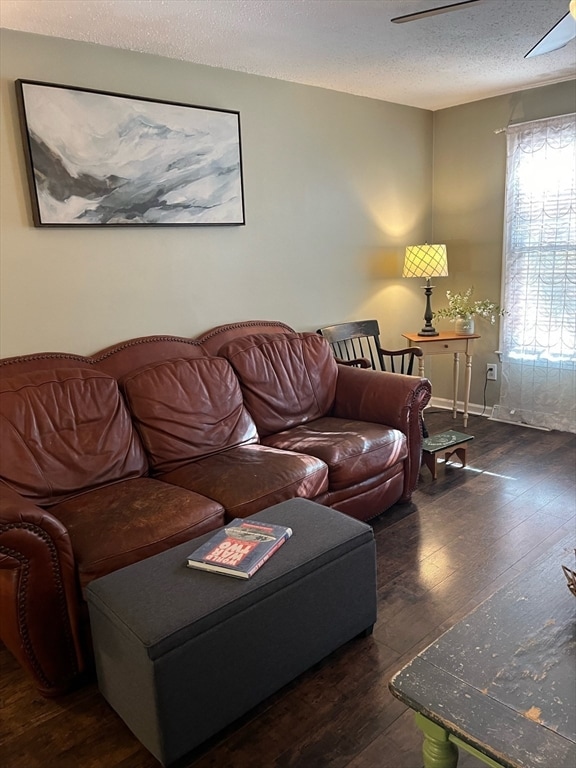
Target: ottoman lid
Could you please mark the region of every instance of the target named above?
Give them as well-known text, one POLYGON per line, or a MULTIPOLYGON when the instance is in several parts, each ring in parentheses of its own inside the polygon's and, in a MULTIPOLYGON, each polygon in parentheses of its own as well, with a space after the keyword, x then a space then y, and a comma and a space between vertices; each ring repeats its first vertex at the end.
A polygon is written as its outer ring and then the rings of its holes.
POLYGON ((99 610, 121 631, 133 635, 145 647, 150 658, 156 659, 229 618, 347 553, 372 541, 374 537, 371 526, 329 508, 304 499, 292 499, 269 508, 250 517, 291 527, 294 535, 247 581, 220 574, 187 568, 186 558, 215 532, 210 533, 92 581, 85 589, 90 611, 99 610))

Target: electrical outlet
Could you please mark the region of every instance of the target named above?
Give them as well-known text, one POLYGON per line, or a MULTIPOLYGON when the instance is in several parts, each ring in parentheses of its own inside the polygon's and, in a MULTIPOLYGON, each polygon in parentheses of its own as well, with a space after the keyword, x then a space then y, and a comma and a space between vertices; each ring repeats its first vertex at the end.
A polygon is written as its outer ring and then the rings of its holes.
POLYGON ((493 381, 497 381, 497 364, 486 364, 486 376, 487 380, 493 381))

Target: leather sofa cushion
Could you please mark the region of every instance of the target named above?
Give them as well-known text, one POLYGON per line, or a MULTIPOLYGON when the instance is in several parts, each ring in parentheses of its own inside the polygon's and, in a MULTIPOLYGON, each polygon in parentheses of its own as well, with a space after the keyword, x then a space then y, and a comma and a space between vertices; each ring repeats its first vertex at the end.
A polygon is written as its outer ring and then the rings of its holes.
POLYGON ((25 373, 3 379, 0 385, 0 444, 3 448, 0 475, 6 483, 23 496, 42 506, 48 507, 78 493, 145 474, 148 468, 144 452, 114 378, 104 373, 86 368, 66 368, 25 373))
POLYGON ((255 424, 244 405, 238 381, 229 363, 222 358, 204 357, 195 359, 175 359, 146 366, 122 378, 121 385, 154 472, 164 472, 172 470, 203 457, 237 445, 258 441, 258 436, 255 424))
POLYGON ((310 454, 319 458, 328 466, 330 491, 343 489, 381 475, 389 469, 402 462, 407 456, 406 436, 398 430, 390 428, 374 423, 329 417, 324 417, 298 427, 266 437, 263 441, 266 445, 284 450, 310 454))
POLYGON ((221 348, 220 354, 229 360, 239 378, 246 406, 253 418, 261 437, 275 433, 321 417, 329 413, 334 401, 337 377, 337 365, 326 339, 314 333, 294 334, 254 334, 232 341, 221 348))
POLYGON ((81 587, 85 587, 91 580, 195 538, 224 524, 224 510, 219 503, 194 493, 151 478, 136 478, 80 495, 54 507, 51 511, 68 529, 78 569, 81 587))
POLYGON ((245 517, 282 501, 296 497, 313 499, 328 489, 328 469, 322 461, 312 456, 297 453, 281 451, 257 444, 251 444, 237 447, 203 459, 161 476, 162 480, 208 495, 217 500, 225 507, 228 520, 238 517, 245 517))

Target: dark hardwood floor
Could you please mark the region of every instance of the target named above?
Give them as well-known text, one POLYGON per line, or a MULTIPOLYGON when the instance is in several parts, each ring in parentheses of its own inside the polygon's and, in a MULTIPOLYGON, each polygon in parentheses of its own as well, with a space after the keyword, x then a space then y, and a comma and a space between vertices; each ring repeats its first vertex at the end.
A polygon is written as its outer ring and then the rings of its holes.
MULTIPOLYGON (((425 467, 411 505, 397 506, 373 522, 378 550, 379 614, 373 636, 351 642, 270 698, 180 764, 196 768, 421 768, 421 739, 410 712, 388 692, 387 681, 405 663, 496 590, 527 569, 533 561, 570 530, 576 538, 575 482, 576 435, 556 432, 548 433, 471 417, 467 431, 446 412, 430 412, 425 419, 431 435, 452 427, 476 436, 468 446, 468 467, 441 465, 436 482, 425 467)), ((99 694, 95 682, 57 701, 41 698, 7 651, 0 647, 2 722, 0 728, 0 765, 8 768, 156 768, 159 764, 136 740, 99 694)), ((482 764, 469 755, 461 755, 459 768, 475 768, 482 764)))

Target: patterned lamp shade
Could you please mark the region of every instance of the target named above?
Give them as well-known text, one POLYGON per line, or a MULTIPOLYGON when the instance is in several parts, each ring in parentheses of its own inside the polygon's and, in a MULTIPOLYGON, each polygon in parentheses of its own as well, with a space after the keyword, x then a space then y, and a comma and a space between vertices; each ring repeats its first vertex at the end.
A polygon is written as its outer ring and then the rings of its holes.
POLYGON ((433 315, 430 298, 432 294, 432 287, 430 283, 430 278, 448 276, 447 259, 447 253, 445 244, 423 244, 425 245, 409 246, 406 249, 403 273, 403 277, 422 277, 427 280, 424 286, 426 298, 426 306, 424 318, 426 324, 417 335, 421 336, 438 336, 439 334, 432 325, 433 315))
POLYGON ((446 245, 442 244, 423 244, 425 245, 407 246, 406 251, 402 277, 422 277, 427 278, 448 276, 447 257, 446 245))

